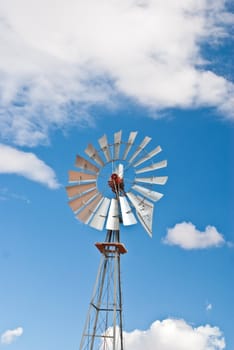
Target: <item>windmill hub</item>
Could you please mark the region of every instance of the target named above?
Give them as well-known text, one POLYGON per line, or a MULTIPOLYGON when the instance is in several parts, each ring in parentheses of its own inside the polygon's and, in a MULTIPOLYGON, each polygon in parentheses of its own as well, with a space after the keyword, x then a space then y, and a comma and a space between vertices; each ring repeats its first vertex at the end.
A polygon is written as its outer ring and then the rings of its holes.
POLYGON ((112 180, 117 183, 117 184, 121 182, 123 180, 115 173, 114 172, 111 176, 111 180, 112 180))
POLYGON ((121 192, 124 192, 124 182, 123 180, 118 174, 114 173, 110 176, 110 180, 108 181, 108 185, 109 185, 113 192, 117 194, 121 192))

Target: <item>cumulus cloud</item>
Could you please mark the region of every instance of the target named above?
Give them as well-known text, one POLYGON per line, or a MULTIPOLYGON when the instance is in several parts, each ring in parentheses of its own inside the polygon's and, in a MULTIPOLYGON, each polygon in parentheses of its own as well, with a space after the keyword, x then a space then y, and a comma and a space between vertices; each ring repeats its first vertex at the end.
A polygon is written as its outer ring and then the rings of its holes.
POLYGON ((173 228, 168 228, 166 237, 163 240, 164 243, 170 245, 175 245, 179 246, 184 249, 201 249, 213 247, 217 247, 223 245, 225 241, 221 233, 220 234, 214 226, 207 226, 204 232, 198 230, 192 223, 188 222, 183 222, 175 225, 173 228))
POLYGON ((17 337, 20 337, 23 333, 23 329, 22 327, 18 327, 18 328, 12 330, 8 330, 4 332, 1 336, 1 343, 4 344, 10 344, 14 341, 15 341, 17 337))
POLYGON ((178 1, 148 0, 85 0, 42 0, 38 3, 27 0, 9 0, 0 2, 0 36, 1 48, 0 71, 0 132, 2 137, 10 139, 19 145, 36 145, 47 140, 50 128, 62 127, 75 123, 80 125, 91 122, 88 107, 94 104, 109 104, 116 103, 116 97, 120 94, 131 98, 142 104, 157 110, 174 107, 212 106, 217 108, 229 118, 233 118, 233 83, 211 71, 212 63, 205 60, 202 53, 202 47, 207 43, 216 45, 226 37, 233 21, 233 17, 225 8, 225 0, 182 0, 178 1))
POLYGON ((0 144, 0 174, 15 174, 23 176, 28 179, 38 182, 45 185, 51 189, 55 189, 60 186, 56 178, 54 171, 34 154, 29 152, 25 152, 12 147, 6 145, 0 144))
POLYGON ((181 350, 221 350, 225 349, 225 340, 219 328, 208 325, 194 327, 182 319, 166 319, 161 321, 158 320, 153 323, 149 329, 145 330, 135 330, 131 332, 124 332, 124 340, 125 348, 129 350, 181 350))

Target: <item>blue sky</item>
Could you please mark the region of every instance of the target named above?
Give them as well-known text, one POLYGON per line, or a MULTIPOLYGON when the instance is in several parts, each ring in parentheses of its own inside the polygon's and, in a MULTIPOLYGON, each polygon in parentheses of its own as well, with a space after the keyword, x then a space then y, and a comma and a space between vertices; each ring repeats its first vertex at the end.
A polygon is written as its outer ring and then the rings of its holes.
POLYGON ((114 133, 122 129, 125 142, 131 131, 138 131, 136 146, 146 136, 153 137, 147 151, 161 144, 163 151, 155 160, 168 159, 168 167, 159 172, 169 176, 167 184, 160 189, 165 196, 155 204, 153 239, 148 236, 140 225, 121 229, 121 237, 129 252, 122 259, 122 273, 124 312, 124 326, 127 349, 166 350, 230 350, 234 349, 233 266, 234 259, 233 180, 233 92, 232 35, 233 17, 231 5, 222 1, 181 1, 179 5, 172 1, 102 1, 98 3, 90 0, 84 4, 80 1, 42 1, 32 4, 29 0, 0 2, 1 49, 0 68, 0 287, 0 349, 35 350, 57 350, 78 348, 100 256, 93 243, 104 238, 105 232, 96 231, 76 220, 68 205, 65 189, 68 179, 68 170, 73 169, 76 153, 85 156, 84 150, 90 141, 98 148, 97 140, 105 133, 112 142, 114 133))

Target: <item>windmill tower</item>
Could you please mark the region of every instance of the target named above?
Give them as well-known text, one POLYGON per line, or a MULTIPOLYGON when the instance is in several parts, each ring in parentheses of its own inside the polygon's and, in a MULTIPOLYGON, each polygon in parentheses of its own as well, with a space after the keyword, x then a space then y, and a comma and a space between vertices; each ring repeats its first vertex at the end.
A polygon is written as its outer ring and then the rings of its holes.
POLYGON ((122 131, 115 132, 113 143, 109 143, 105 134, 98 141, 100 146, 98 150, 90 143, 85 151, 91 161, 90 161, 77 154, 75 166, 82 171, 69 171, 69 181, 70 185, 66 187, 70 206, 78 220, 100 231, 106 229, 106 236, 104 241, 95 244, 101 255, 101 259, 91 299, 79 350, 124 350, 124 346, 122 318, 122 299, 120 269, 120 263, 121 255, 128 252, 120 239, 120 225, 128 226, 136 224, 138 220, 149 235, 152 236, 152 226, 154 203, 164 195, 152 189, 153 185, 165 185, 168 176, 153 176, 154 171, 167 166, 167 160, 162 160, 155 163, 151 159, 163 150, 158 146, 149 152, 146 151, 146 147, 151 140, 148 136, 134 149, 137 132, 131 132, 127 142, 122 142, 122 131), (150 177, 138 177, 143 173, 148 173, 150 177), (139 167, 145 162, 145 167, 139 167), (144 183, 143 187, 137 183, 144 183))

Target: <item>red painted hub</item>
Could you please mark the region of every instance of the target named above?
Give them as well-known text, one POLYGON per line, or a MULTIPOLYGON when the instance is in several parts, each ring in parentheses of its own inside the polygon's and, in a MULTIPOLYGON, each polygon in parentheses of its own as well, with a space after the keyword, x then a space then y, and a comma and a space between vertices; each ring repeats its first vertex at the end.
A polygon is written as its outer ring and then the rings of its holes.
POLYGON ((118 176, 118 174, 114 173, 110 176, 110 181, 109 179, 108 184, 114 193, 121 192, 125 191, 124 190, 124 186, 123 179, 118 176))

